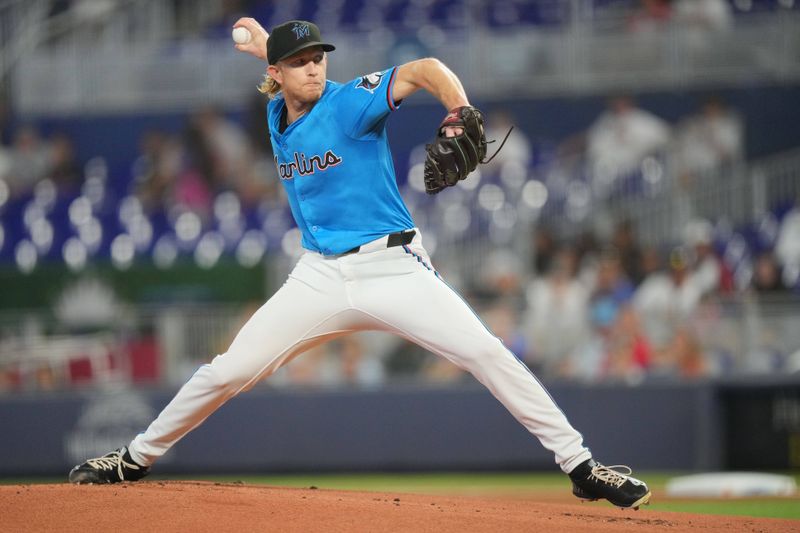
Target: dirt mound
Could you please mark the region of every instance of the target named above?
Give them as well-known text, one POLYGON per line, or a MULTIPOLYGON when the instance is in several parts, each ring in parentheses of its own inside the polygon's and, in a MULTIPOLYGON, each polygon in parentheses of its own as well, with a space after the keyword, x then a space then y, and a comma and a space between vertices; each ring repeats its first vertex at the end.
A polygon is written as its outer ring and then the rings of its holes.
POLYGON ((0 485, 0 531, 18 532, 63 531, 167 532, 172 531, 221 532, 225 531, 336 532, 380 531, 451 532, 545 531, 550 532, 644 531, 765 532, 797 531, 798 523, 794 521, 745 517, 709 516, 665 512, 621 510, 608 506, 538 502, 525 500, 386 493, 283 488, 206 482, 150 482, 106 486, 42 485, 0 485))

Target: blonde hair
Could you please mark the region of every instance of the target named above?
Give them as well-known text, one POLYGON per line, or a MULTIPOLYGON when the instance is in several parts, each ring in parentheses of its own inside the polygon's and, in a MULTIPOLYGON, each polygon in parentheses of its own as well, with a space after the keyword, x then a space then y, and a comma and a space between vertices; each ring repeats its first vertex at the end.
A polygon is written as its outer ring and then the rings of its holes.
POLYGON ((268 99, 273 99, 281 92, 281 87, 279 83, 267 74, 265 74, 262 83, 258 87, 258 91, 263 94, 267 95, 268 99))

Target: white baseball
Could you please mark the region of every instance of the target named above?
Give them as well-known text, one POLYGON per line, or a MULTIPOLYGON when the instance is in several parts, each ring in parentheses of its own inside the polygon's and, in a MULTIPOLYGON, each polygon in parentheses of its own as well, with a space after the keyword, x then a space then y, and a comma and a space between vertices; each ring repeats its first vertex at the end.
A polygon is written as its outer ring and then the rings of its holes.
POLYGON ((251 40, 252 36, 249 30, 243 27, 235 27, 232 32, 232 37, 235 43, 240 44, 246 44, 251 40))

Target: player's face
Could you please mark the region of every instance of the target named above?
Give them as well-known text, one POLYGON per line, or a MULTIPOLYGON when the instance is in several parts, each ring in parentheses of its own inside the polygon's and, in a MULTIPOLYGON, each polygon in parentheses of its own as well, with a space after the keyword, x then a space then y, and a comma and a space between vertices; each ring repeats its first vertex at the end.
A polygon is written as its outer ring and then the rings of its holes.
POLYGON ((301 51, 278 63, 279 78, 275 78, 280 84, 285 95, 297 100, 308 103, 315 102, 320 98, 325 87, 326 79, 327 60, 326 55, 320 47, 314 47, 301 51))

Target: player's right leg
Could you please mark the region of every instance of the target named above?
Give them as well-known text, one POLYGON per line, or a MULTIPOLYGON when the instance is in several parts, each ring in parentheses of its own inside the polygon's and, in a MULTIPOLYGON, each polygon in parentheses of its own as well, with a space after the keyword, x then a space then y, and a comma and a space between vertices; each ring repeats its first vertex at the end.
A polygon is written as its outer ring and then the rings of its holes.
POLYGON ((348 332, 348 304, 339 273, 334 263, 309 252, 301 258, 286 282, 249 320, 238 333, 227 352, 214 358, 211 363, 201 366, 144 432, 139 434, 128 447, 76 466, 70 474, 70 481, 77 483, 108 483, 138 479, 146 474, 149 467, 181 438, 201 423, 229 399, 252 386, 304 351, 331 338, 348 332))

